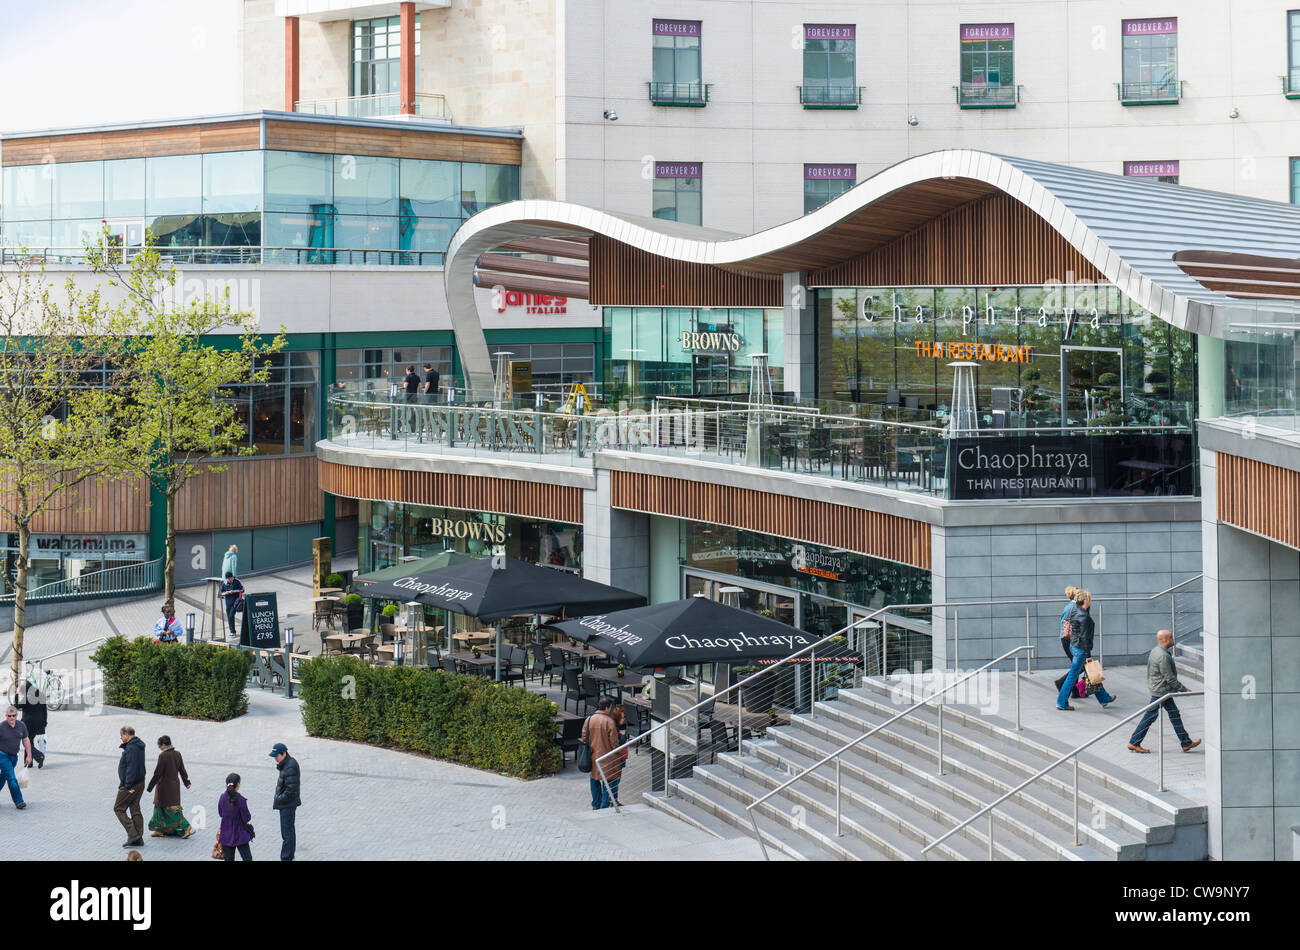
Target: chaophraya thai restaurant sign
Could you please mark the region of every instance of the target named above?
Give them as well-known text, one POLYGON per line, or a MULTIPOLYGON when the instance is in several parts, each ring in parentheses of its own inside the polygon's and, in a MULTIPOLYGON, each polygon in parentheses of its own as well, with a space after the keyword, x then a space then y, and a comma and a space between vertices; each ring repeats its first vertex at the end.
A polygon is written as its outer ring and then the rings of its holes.
POLYGON ((994 436, 952 439, 949 446, 950 498, 965 500, 1004 498, 1103 497, 1163 495, 1192 495, 1195 491, 1193 447, 1191 433, 1159 434, 1136 432, 1107 435, 1043 436, 994 436))

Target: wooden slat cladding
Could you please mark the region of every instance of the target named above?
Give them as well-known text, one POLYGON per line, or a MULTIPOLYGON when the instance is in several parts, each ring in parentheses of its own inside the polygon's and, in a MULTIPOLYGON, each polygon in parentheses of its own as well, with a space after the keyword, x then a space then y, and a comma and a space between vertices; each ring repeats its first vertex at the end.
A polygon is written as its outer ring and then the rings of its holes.
POLYGON ((321 520, 323 515, 322 497, 316 487, 316 458, 312 454, 279 458, 230 460, 224 463, 226 471, 206 473, 192 480, 177 496, 176 523, 178 531, 235 529, 244 527, 298 524, 321 520))
POLYGON ((319 486, 321 490, 337 496, 508 514, 574 524, 582 524, 582 490, 577 487, 453 473, 384 469, 345 465, 321 460, 318 464, 319 486))
POLYGON ((1293 548, 1300 549, 1300 472, 1229 454, 1217 453, 1217 516, 1220 521, 1272 539, 1293 548))
POLYGON ((611 503, 613 507, 723 525, 823 545, 903 563, 929 570, 931 565, 930 525, 898 516, 809 499, 723 485, 646 474, 615 471, 611 473, 611 503))
POLYGON ((260 131, 258 121, 248 120, 228 123, 198 124, 65 135, 56 135, 4 140, 2 152, 3 166, 36 164, 46 161, 73 162, 208 152, 256 150, 259 146, 260 131))
POLYGON ((889 243, 847 261, 808 273, 808 286, 851 286, 940 285, 993 286, 1036 284, 1052 281, 1104 281, 1099 271, 1040 216, 1007 194, 995 194, 969 203, 929 221, 889 243))
MULTIPOLYGON (((32 525, 32 532, 81 535, 91 534, 147 533, 149 529, 149 490, 142 478, 111 481, 92 479, 70 489, 67 495, 57 501, 58 507, 35 519, 32 525)), ((17 530, 11 519, 0 517, 0 530, 11 531, 17 530)))
POLYGON ((393 129, 318 123, 268 120, 266 124, 266 145, 267 149, 325 153, 366 155, 518 165, 522 164, 522 140, 497 136, 477 136, 460 133, 413 130, 395 122, 393 129))
POLYGON ((779 275, 769 279, 733 273, 714 266, 681 261, 648 253, 602 235, 594 235, 591 242, 590 289, 589 302, 594 305, 671 306, 700 307, 726 306, 741 307, 782 307, 782 285, 779 275))

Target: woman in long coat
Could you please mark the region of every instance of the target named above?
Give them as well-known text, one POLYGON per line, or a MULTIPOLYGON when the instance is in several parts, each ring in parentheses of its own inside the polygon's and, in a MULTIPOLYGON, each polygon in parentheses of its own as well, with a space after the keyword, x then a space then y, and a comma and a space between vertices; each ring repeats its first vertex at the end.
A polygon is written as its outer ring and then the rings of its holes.
POLYGON ((193 834, 194 830, 185 818, 181 806, 180 786, 182 779, 187 790, 191 785, 181 754, 172 747, 170 737, 165 735, 157 740, 160 751, 153 776, 145 790, 154 792, 154 810, 149 825, 154 837, 173 835, 185 838, 193 834))

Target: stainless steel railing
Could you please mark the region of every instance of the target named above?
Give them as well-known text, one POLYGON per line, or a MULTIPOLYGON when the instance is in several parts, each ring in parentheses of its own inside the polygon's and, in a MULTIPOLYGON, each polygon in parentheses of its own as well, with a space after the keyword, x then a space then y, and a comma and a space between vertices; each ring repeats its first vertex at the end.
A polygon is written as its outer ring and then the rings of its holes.
MULTIPOLYGON (((1164 696, 1141 707, 1089 740, 1064 755, 1023 782, 1015 788, 1005 793, 923 848, 920 853, 925 858, 929 851, 982 816, 988 815, 988 849, 989 861, 994 859, 994 835, 993 812, 999 805, 1016 795, 1066 761, 1074 758, 1073 793, 1073 846, 1079 846, 1079 753, 1106 737, 1139 715, 1161 705, 1170 698, 1204 695, 1204 691, 1185 691, 1164 696)), ((1159 773, 1158 790, 1164 792, 1164 717, 1159 717, 1159 773)))
MULTIPOLYGON (((906 718, 919 709, 990 668, 1011 658, 1015 660, 1016 729, 1020 730, 1020 674, 1019 663, 1021 651, 1027 651, 1031 657, 1035 648, 1024 644, 1011 650, 942 688, 840 747, 748 805, 746 811, 765 859, 770 860, 755 814, 755 809, 786 789, 805 778, 830 761, 836 761, 835 825, 837 837, 841 834, 842 815, 841 802, 842 783, 840 761, 843 754, 890 725, 906 718)), ((943 705, 938 706, 938 775, 944 775, 944 750, 943 705)))
MULTIPOLYGON (((127 564, 56 581, 30 589, 27 593, 26 602, 55 599, 70 600, 135 593, 146 593, 159 589, 162 585, 162 558, 151 561, 127 564)), ((10 593, 0 597, 0 604, 14 603, 15 595, 10 593)))

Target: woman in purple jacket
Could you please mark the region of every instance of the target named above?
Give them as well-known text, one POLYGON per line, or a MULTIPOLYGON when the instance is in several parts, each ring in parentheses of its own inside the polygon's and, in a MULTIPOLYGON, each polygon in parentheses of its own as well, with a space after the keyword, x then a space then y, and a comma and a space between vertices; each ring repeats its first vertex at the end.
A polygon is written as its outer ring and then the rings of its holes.
POLYGON ((221 819, 219 841, 223 848, 223 859, 228 862, 233 862, 237 849, 243 861, 252 861, 249 843, 252 838, 251 817, 245 797, 239 794, 240 776, 234 772, 226 777, 226 793, 219 799, 218 812, 221 819))

